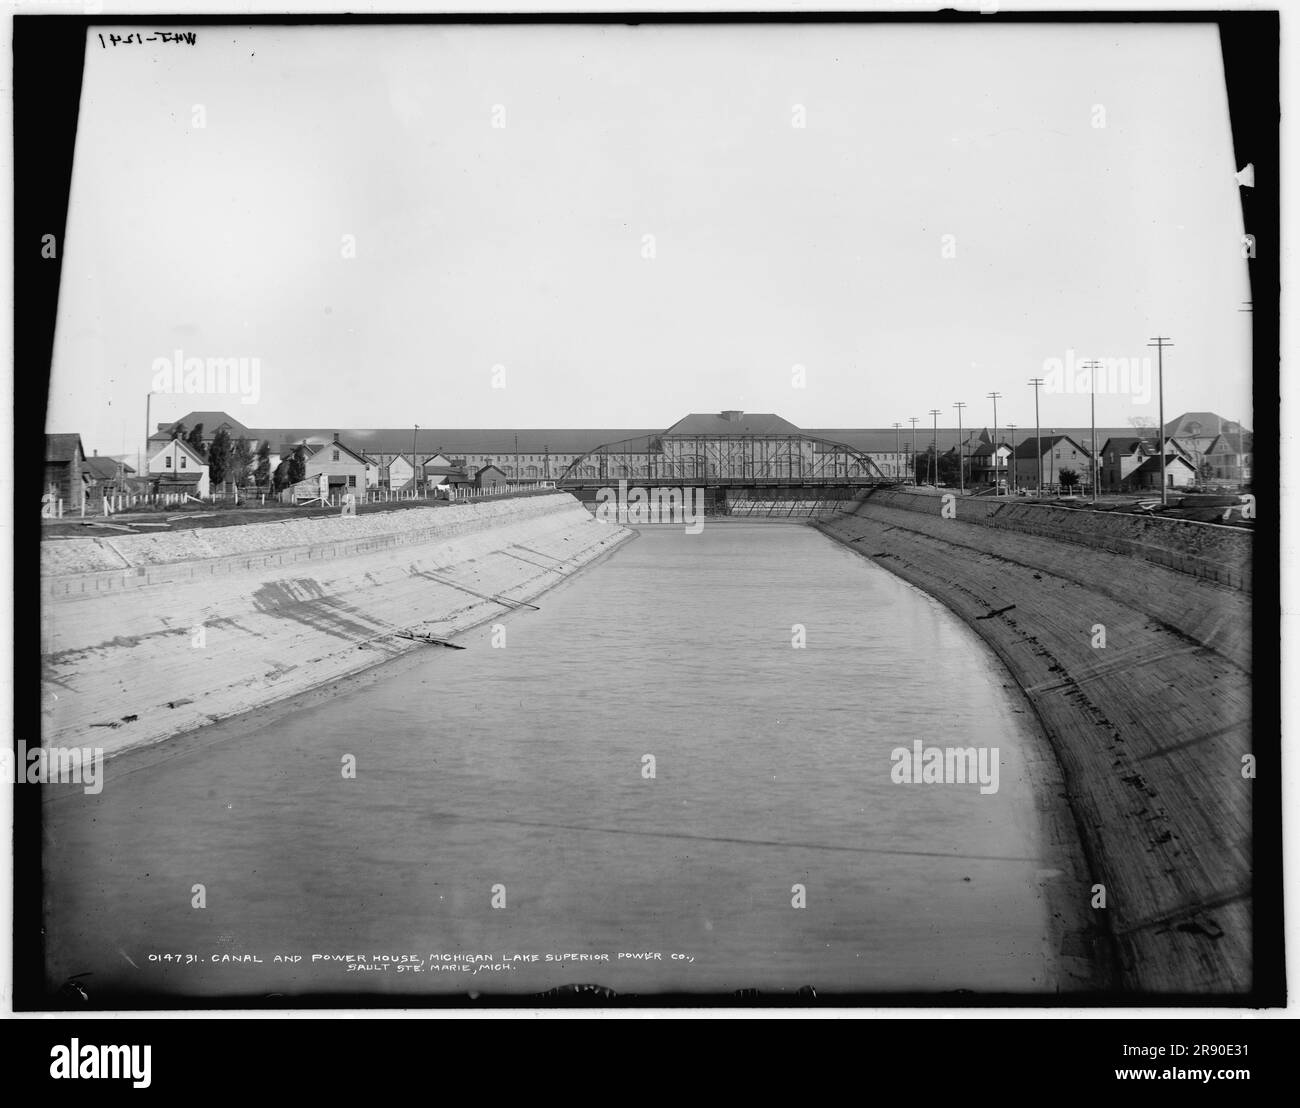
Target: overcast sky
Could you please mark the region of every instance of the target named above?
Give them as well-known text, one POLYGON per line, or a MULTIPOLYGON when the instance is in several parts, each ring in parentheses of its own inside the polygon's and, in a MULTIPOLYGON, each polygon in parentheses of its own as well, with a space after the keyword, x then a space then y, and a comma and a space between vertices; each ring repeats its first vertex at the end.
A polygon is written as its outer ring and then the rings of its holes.
MULTIPOLYGON (((225 409, 249 426, 659 427, 692 410, 773 411, 804 427, 884 426, 967 402, 966 424, 992 424, 988 390, 1000 390, 999 421, 1033 427, 1032 378, 1050 358, 1147 357, 1149 336, 1168 335, 1165 418, 1196 408, 1250 421, 1249 289, 1219 44, 1214 28, 1118 25, 949 27, 861 26, 195 28, 198 43, 102 46, 94 29, 87 50, 47 430, 80 432, 88 451, 135 454, 158 358, 257 357, 261 376, 256 404, 232 395, 164 395, 152 401, 155 423, 194 409, 225 409)), ((1155 398, 1100 394, 1097 423, 1116 426, 1156 413, 1155 398)), ((1043 393, 1043 427, 1088 424, 1087 394, 1043 393)))

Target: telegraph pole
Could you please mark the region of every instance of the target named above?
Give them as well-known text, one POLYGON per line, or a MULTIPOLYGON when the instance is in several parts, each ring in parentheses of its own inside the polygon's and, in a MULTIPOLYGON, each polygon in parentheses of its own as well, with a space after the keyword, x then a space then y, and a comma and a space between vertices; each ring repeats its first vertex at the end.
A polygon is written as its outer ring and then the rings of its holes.
POLYGON ((151 405, 152 397, 155 393, 151 391, 147 393, 146 402, 146 433, 144 445, 144 453, 141 460, 141 466, 138 474, 142 476, 147 476, 149 440, 151 433, 151 405))
POLYGON ((928 466, 927 473, 934 487, 938 488, 937 471, 937 463, 938 459, 937 446, 937 416, 941 413, 941 409, 932 409, 929 413, 934 419, 934 436, 932 442, 932 459, 931 466, 928 466))
POLYGON ((1016 478, 1015 463, 1015 455, 1014 432, 1017 426, 1013 423, 1008 423, 1007 428, 1010 433, 1012 453, 1013 454, 1010 467, 1010 481, 1009 494, 1015 491, 1016 478))
POLYGON ((964 442, 962 434, 962 409, 966 406, 965 402, 954 402, 954 406, 957 410, 959 435, 958 443, 959 457, 959 493, 964 496, 964 442))
POLYGON ((911 451, 913 455, 913 461, 910 468, 912 469, 912 482, 915 486, 916 481, 915 466, 915 454, 917 451, 916 428, 918 421, 918 417, 908 417, 912 427, 912 432, 913 438, 911 444, 911 451))
POLYGON ((901 450, 899 438, 900 436, 901 422, 895 421, 892 425, 896 431, 896 463, 901 469, 901 450))
POLYGON ((416 491, 418 491, 419 486, 416 450, 416 441, 418 433, 419 425, 415 424, 413 432, 412 461, 413 477, 416 491))
POLYGON ((1156 336, 1147 345, 1156 347, 1158 352, 1158 366, 1159 418, 1158 445, 1160 460, 1161 484, 1161 499, 1162 507, 1167 505, 1166 455, 1164 439, 1163 398, 1163 349, 1174 345, 1168 337, 1156 336))
POLYGON ((1037 496, 1042 497, 1042 475, 1041 426, 1039 414, 1039 387, 1044 383, 1044 379, 1034 378, 1028 382, 1035 389, 1035 409, 1036 425, 1035 448, 1037 455, 1038 486, 1036 492, 1037 496))
POLYGON ((1000 455, 998 441, 998 428, 997 401, 1002 395, 999 391, 989 392, 986 397, 993 399, 994 419, 993 442, 993 452, 995 487, 995 496, 1000 496, 1001 492, 999 476, 1000 460, 1000 455))
POLYGON ((1095 504, 1097 500, 1097 451, 1095 409, 1096 385, 1096 373, 1101 363, 1095 359, 1081 362, 1081 366, 1090 370, 1091 398, 1090 452, 1092 464, 1091 469, 1092 502, 1095 504))

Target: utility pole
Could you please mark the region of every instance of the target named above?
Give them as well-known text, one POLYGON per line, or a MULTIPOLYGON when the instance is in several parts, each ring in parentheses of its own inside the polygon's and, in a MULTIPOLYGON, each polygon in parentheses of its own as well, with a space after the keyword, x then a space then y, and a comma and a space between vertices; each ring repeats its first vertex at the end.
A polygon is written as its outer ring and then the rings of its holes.
POLYGON ((144 444, 144 452, 141 462, 140 475, 147 476, 146 472, 148 461, 147 453, 149 448, 149 438, 151 433, 151 402, 154 392, 151 391, 147 393, 146 402, 146 432, 144 444))
POLYGON ((927 474, 934 487, 938 488, 937 471, 937 463, 938 459, 937 448, 937 416, 941 413, 941 409, 932 409, 929 413, 934 419, 934 436, 932 442, 932 463, 927 469, 927 474))
POLYGON ((1010 423, 1006 426, 1010 433, 1012 453, 1011 465, 1009 467, 1010 472, 1009 495, 1015 492, 1016 483, 1014 431, 1017 425, 1010 423))
POLYGON ((1037 455, 1037 468, 1038 478, 1036 495, 1041 497, 1043 484, 1041 429, 1041 424, 1039 414, 1039 388, 1045 381, 1040 378, 1033 378, 1028 382, 1035 389, 1035 409, 1036 425, 1035 448, 1037 455))
POLYGON ((915 454, 917 451, 916 426, 918 422, 918 417, 908 417, 912 427, 913 438, 911 442, 911 452, 913 456, 912 462, 910 467, 912 471, 912 482, 915 486, 916 473, 915 475, 915 454))
POLYGON ((418 491, 419 485, 419 477, 416 450, 416 440, 418 433, 419 425, 415 424, 413 432, 412 461, 413 477, 415 484, 415 490, 418 491))
POLYGON ((959 437, 958 441, 959 463, 959 493, 964 496, 964 441, 962 435, 962 409, 966 406, 965 402, 955 402, 953 407, 957 408, 959 437))
POLYGON ((998 440, 998 429, 997 400, 1003 395, 999 392, 994 391, 985 395, 993 400, 994 419, 993 440, 993 449, 995 496, 1001 496, 1001 490, 999 477, 1000 455, 998 440))
POLYGON ((1095 409, 1096 385, 1096 373, 1101 363, 1094 359, 1081 362, 1081 367, 1089 369, 1090 373, 1091 395, 1090 452, 1092 464, 1091 469, 1091 484, 1092 488, 1091 499, 1095 505, 1097 499, 1097 451, 1095 409))
POLYGON ((1160 458, 1161 488, 1161 499, 1162 507, 1167 504, 1166 454, 1164 440, 1163 395, 1163 349, 1174 345, 1168 337, 1156 336, 1146 345, 1156 347, 1158 352, 1159 431, 1157 440, 1160 458))
POLYGON ((896 431, 896 468, 901 471, 901 459, 900 436, 901 422, 895 421, 892 425, 896 431))

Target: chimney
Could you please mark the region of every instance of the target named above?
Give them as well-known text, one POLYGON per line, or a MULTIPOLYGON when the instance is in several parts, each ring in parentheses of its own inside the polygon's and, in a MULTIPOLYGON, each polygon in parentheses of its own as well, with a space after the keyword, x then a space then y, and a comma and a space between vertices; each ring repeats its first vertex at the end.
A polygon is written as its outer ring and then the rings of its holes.
POLYGON ((97 457, 98 456, 98 452, 97 448, 93 450, 93 456, 97 457))
POLYGON ((725 410, 720 413, 722 418, 726 421, 736 423, 741 422, 744 414, 742 410, 725 410))
POLYGON ((333 434, 333 441, 338 444, 339 438, 339 434, 336 430, 333 434))

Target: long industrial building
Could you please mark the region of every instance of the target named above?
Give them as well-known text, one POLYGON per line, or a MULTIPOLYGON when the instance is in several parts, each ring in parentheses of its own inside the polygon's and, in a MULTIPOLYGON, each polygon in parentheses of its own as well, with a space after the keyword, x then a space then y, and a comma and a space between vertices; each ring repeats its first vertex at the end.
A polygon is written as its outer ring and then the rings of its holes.
MULTIPOLYGON (((175 422, 159 423, 148 441, 151 457, 171 439, 177 423, 187 432, 200 425, 205 446, 222 429, 234 440, 246 439, 254 453, 265 442, 275 465, 283 452, 303 443, 314 450, 337 442, 364 458, 373 469, 372 484, 388 485, 390 473, 409 472, 439 458, 472 470, 495 465, 510 480, 613 479, 801 479, 898 480, 909 473, 909 459, 936 446, 940 455, 960 448, 968 459, 990 456, 994 437, 1010 451, 1026 440, 1024 428, 955 427, 849 428, 801 428, 776 414, 730 411, 688 414, 668 428, 303 428, 250 428, 225 411, 191 411, 175 422)), ((1133 427, 1084 428, 1043 428, 1044 439, 1067 439, 1090 453, 1111 438, 1134 435, 1133 427)))

